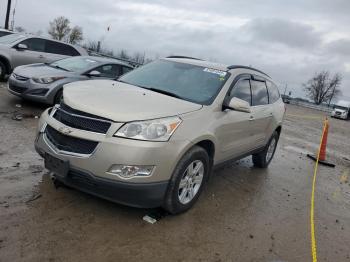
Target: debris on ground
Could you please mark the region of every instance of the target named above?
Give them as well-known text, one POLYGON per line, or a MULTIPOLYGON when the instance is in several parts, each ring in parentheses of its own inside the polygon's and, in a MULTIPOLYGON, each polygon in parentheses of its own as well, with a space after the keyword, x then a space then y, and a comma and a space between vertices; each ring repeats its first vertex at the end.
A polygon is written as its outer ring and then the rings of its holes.
POLYGON ((20 162, 16 162, 13 166, 12 164, 12 167, 19 167, 20 166, 20 162))
POLYGON ((144 216, 143 219, 145 221, 152 224, 156 223, 158 221, 166 216, 170 215, 169 214, 168 212, 160 208, 154 210, 149 214, 144 216))
POLYGON ((18 114, 15 113, 12 117, 13 120, 20 121, 24 119, 25 118, 37 118, 39 117, 33 114, 22 114, 18 113, 18 114))
POLYGON ((17 108, 21 108, 23 106, 21 104, 17 104, 15 105, 17 108))
POLYGON ((143 220, 151 224, 155 224, 157 221, 157 220, 153 218, 148 215, 145 215, 143 218, 143 220))

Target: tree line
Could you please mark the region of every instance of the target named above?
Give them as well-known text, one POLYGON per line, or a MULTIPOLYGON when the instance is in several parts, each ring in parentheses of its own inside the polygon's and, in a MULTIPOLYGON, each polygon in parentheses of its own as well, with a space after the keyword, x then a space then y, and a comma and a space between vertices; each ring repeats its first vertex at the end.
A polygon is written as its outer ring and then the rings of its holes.
MULTIPOLYGON (((81 42, 84 40, 82 27, 76 25, 72 27, 69 19, 63 16, 59 16, 49 23, 49 27, 47 32, 53 39, 66 42, 72 44, 80 44, 88 50, 97 52, 108 56, 117 57, 121 59, 130 60, 140 64, 148 63, 152 59, 147 58, 145 53, 137 52, 131 55, 124 49, 117 51, 104 47, 104 43, 102 41, 92 40, 81 42)), ((330 104, 332 100, 341 94, 339 87, 341 86, 342 76, 338 73, 336 73, 332 76, 329 71, 316 72, 307 82, 303 84, 303 88, 309 98, 317 105, 324 103, 330 104)), ((24 28, 16 26, 15 31, 20 32, 25 32, 24 28)), ((43 34, 40 30, 37 34, 43 34)))

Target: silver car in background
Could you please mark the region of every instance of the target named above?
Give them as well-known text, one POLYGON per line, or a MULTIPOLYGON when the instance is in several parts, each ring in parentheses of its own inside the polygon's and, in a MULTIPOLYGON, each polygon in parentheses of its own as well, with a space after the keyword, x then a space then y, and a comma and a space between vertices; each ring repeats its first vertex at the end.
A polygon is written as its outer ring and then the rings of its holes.
POLYGON ((0 38, 0 80, 4 79, 6 75, 10 74, 17 66, 36 63, 48 63, 72 56, 77 56, 88 55, 87 51, 81 47, 75 46, 62 42, 28 34, 10 34, 0 38))
POLYGON ((17 96, 30 100, 48 104, 60 103, 62 95, 63 85, 76 81, 99 79, 115 79, 119 76, 134 69, 132 66, 124 62, 114 59, 89 56, 81 56, 63 59, 52 63, 40 63, 16 67, 9 79, 8 88, 9 92, 17 96))

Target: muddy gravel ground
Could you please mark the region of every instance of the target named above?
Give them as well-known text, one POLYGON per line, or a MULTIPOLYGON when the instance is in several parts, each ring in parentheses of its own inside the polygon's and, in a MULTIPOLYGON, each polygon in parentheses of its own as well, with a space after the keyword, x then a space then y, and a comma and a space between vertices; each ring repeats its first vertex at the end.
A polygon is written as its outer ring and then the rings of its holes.
MULTIPOLYGON (((141 219, 145 215, 157 211, 124 207, 77 191, 64 188, 55 189, 47 171, 43 167, 43 160, 36 154, 33 145, 38 117, 45 106, 28 103, 8 94, 4 83, 0 85, 0 261, 226 261, 311 261, 310 234, 310 198, 314 163, 306 157, 306 153, 315 153, 320 139, 323 113, 305 108, 288 105, 287 112, 281 137, 275 157, 268 169, 255 169, 249 157, 216 171, 196 205, 187 213, 176 216, 165 216, 152 226, 141 219), (19 121, 14 119, 19 113, 22 117, 19 121)), ((318 260, 323 261, 350 261, 350 186, 348 181, 350 173, 350 122, 330 118, 330 127, 328 149, 328 160, 337 164, 334 168, 320 166, 316 185, 315 216, 318 260)))

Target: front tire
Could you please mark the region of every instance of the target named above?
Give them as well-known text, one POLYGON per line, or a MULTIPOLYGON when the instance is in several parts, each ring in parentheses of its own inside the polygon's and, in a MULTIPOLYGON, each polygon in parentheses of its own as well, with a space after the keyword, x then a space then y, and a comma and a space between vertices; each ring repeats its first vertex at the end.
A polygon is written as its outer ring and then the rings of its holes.
POLYGON ((172 214, 177 214, 182 213, 190 209, 198 199, 199 196, 203 189, 204 185, 208 179, 210 167, 210 162, 208 154, 201 146, 194 146, 181 158, 176 167, 169 183, 168 189, 163 206, 163 208, 172 214))
POLYGON ((4 63, 0 61, 0 81, 6 80, 5 79, 6 71, 7 71, 6 67, 4 63))
POLYGON ((264 149, 264 150, 256 154, 253 154, 252 157, 253 163, 255 167, 264 168, 266 168, 269 164, 273 158, 278 142, 279 138, 279 133, 276 131, 274 131, 268 143, 264 149))
POLYGON ((63 98, 63 92, 62 88, 58 90, 55 96, 54 100, 54 104, 60 104, 63 98))

